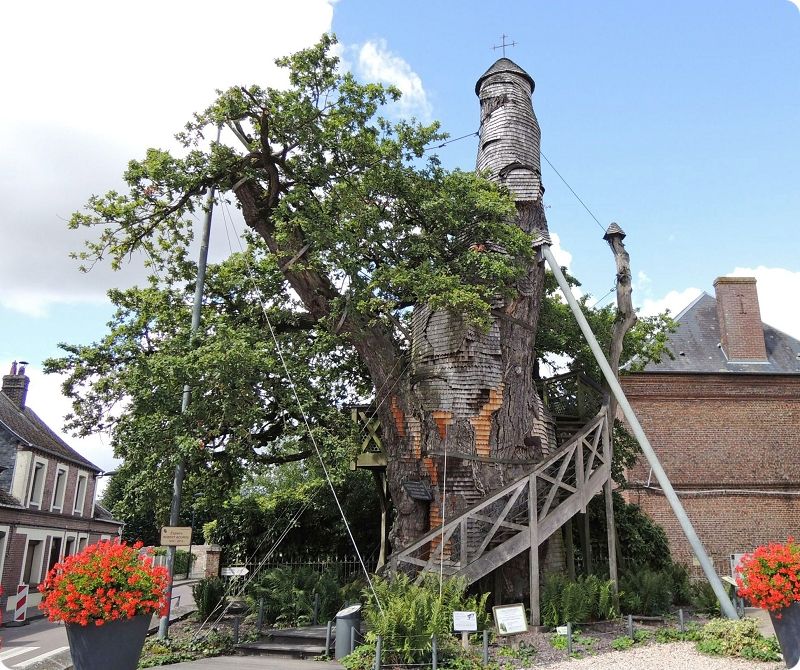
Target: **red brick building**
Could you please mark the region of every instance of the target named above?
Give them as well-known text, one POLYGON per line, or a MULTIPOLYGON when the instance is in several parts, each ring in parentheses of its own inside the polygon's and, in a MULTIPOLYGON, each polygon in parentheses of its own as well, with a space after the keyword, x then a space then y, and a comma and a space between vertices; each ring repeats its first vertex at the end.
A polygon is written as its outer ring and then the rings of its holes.
POLYGON ((23 583, 30 585, 29 612, 34 613, 40 597, 35 588, 51 566, 66 555, 72 555, 91 543, 117 536, 123 526, 95 501, 95 488, 100 469, 71 448, 46 425, 25 403, 29 382, 23 366, 19 367, 14 363, 9 375, 3 376, 0 397, 0 574, 4 595, 0 602, 4 621, 13 617, 14 599, 7 598, 23 583))
MULTIPOLYGON (((621 381, 629 400, 700 537, 720 574, 730 574, 730 555, 750 551, 767 541, 784 541, 790 535, 800 538, 800 341, 761 322, 755 278, 722 277, 715 281, 715 298, 704 293, 676 317, 678 328, 668 343, 674 359, 648 365, 643 372, 626 374, 621 381)), ((674 559, 692 566, 697 564, 675 518, 644 458, 629 473, 629 500, 638 504, 667 531, 674 559)))

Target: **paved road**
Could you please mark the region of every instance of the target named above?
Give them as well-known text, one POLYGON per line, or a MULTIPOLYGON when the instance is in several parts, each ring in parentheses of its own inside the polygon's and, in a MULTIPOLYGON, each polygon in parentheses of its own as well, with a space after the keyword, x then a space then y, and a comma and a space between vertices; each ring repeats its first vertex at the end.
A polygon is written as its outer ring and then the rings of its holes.
MULTIPOLYGON (((2 644, 0 648, 0 670, 43 670, 47 668, 62 668, 68 666, 68 647, 65 629, 63 623, 53 623, 43 618, 31 620, 26 626, 4 628, 0 633, 2 644)), ((180 595, 180 605, 175 608, 179 613, 187 607, 194 607, 190 584, 175 585, 174 595, 180 595)))

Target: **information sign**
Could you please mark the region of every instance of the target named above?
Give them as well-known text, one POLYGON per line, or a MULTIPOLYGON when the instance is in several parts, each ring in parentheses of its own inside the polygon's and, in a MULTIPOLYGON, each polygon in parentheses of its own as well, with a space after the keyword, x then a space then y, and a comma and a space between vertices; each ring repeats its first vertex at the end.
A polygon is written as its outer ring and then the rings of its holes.
POLYGON ((493 614, 498 634, 503 635, 508 635, 527 632, 528 628, 524 604, 511 604, 493 607, 493 614))
POLYGON ((467 632, 477 631, 477 621, 476 612, 472 611, 453 611, 453 631, 458 632, 469 631, 467 632))
POLYGON ((241 566, 234 566, 230 567, 223 567, 221 570, 221 575, 224 577, 233 577, 246 576, 249 572, 248 568, 241 566))
POLYGON ((191 543, 191 539, 192 531, 191 527, 172 527, 166 526, 161 528, 161 533, 160 542, 162 546, 189 546, 191 543))

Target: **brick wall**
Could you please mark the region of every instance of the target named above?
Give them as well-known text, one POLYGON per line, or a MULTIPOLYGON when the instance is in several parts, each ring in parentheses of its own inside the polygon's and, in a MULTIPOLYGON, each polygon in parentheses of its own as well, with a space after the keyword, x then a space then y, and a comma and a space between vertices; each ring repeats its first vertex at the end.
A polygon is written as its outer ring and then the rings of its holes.
MULTIPOLYGON (((723 574, 729 574, 728 554, 748 551, 767 541, 785 540, 788 535, 800 533, 800 494, 800 467, 800 376, 786 375, 635 373, 621 378, 623 388, 672 484, 684 504, 701 540, 723 574)), ((659 484, 652 478, 653 491, 635 490, 628 493, 629 500, 641 503, 644 510, 666 529, 676 561, 691 562, 691 552, 665 499, 655 488, 659 484)), ((649 465, 642 456, 637 465, 628 472, 629 483, 642 486, 649 480, 649 465)))
MULTIPOLYGON (((759 545, 776 541, 784 542, 788 536, 800 537, 800 496, 740 494, 678 495, 700 538, 713 561, 718 573, 722 575, 730 574, 729 558, 731 554, 753 551, 759 545)), ((674 560, 690 566, 695 574, 702 574, 699 566, 693 564, 693 556, 688 544, 668 503, 659 491, 634 490, 628 493, 629 500, 636 503, 666 531, 674 560)))

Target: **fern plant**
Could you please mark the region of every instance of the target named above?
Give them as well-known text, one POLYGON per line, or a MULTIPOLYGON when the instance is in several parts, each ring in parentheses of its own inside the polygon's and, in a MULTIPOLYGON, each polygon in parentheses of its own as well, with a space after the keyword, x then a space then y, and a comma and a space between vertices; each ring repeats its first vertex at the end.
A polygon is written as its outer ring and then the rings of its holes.
POLYGON ((570 622, 577 623, 615 618, 618 614, 615 604, 613 581, 602 580, 593 575, 572 581, 562 574, 547 574, 542 582, 540 597, 540 613, 543 624, 549 626, 557 626, 570 622))
POLYGON ((364 612, 365 620, 372 640, 381 635, 386 663, 424 663, 430 659, 431 647, 431 636, 435 634, 439 642, 439 650, 444 659, 455 654, 457 648, 452 642, 452 612, 457 611, 476 611, 479 631, 485 628, 488 620, 485 606, 488 593, 479 596, 467 596, 466 591, 466 581, 457 579, 446 579, 441 585, 436 575, 427 575, 420 584, 414 584, 407 576, 400 574, 391 581, 377 579, 374 583, 375 593, 380 604, 379 608, 371 591, 364 591, 364 597, 368 603, 364 612))

